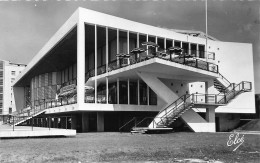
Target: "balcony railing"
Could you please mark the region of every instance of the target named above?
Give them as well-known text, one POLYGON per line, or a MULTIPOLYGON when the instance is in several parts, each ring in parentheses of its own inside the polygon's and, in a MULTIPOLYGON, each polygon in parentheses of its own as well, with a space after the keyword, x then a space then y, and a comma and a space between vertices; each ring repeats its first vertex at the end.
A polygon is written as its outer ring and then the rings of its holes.
MULTIPOLYGON (((175 63, 181 64, 192 67, 204 70, 215 73, 218 73, 218 65, 198 59, 199 58, 187 57, 183 56, 179 57, 180 56, 173 57, 171 58, 168 54, 167 56, 157 55, 149 55, 145 56, 141 56, 137 59, 130 58, 129 61, 130 62, 123 61, 128 59, 124 58, 126 59, 117 59, 112 61, 108 63, 107 70, 106 72, 106 64, 105 64, 101 66, 97 67, 97 75, 100 75, 105 73, 108 72, 119 69, 123 67, 124 67, 138 63, 154 58, 158 58, 169 61, 175 63)), ((94 76, 95 76, 95 69, 90 69, 86 74, 86 81, 90 78, 94 76)))

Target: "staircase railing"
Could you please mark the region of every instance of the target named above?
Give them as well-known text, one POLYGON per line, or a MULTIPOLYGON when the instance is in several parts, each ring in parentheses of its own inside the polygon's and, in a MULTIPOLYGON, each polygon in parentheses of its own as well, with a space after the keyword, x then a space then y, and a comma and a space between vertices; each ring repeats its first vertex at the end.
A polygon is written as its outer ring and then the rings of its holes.
POLYGON ((10 122, 11 124, 15 124, 22 121, 27 119, 31 117, 33 117, 42 111, 43 111, 48 108, 41 108, 37 109, 33 108, 35 109, 28 110, 28 112, 23 112, 19 114, 15 115, 14 116, 14 122, 10 122), (27 113, 27 115, 23 115, 25 114, 27 113))
POLYGON ((160 111, 155 118, 154 117, 153 123, 155 122, 156 125, 163 123, 165 123, 163 121, 167 120, 172 119, 177 116, 191 105, 195 103, 198 104, 202 103, 203 104, 226 104, 235 97, 239 94, 244 91, 251 91, 252 87, 252 86, 251 82, 242 81, 242 82, 235 86, 232 84, 228 87, 232 87, 233 89, 227 93, 223 95, 224 94, 216 94, 218 95, 212 94, 186 94, 182 96, 178 99, 160 111), (161 119, 157 122, 156 123, 156 118, 160 118, 161 119), (162 113, 165 112, 164 114, 162 113))
POLYGON ((224 97, 220 100, 217 102, 220 104, 226 104, 236 96, 242 92, 245 91, 251 91, 252 89, 252 84, 251 82, 243 81, 241 82, 235 86, 234 86, 232 90, 226 93, 225 93, 224 97))
POLYGON ((136 122, 137 118, 135 117, 132 118, 132 119, 127 122, 122 126, 119 128, 119 132, 121 132, 123 128, 127 126, 129 124, 134 121, 135 122, 135 126, 136 126, 136 122))
MULTIPOLYGON (((188 100, 191 96, 192 98, 192 94, 186 94, 182 96, 171 104, 169 105, 165 108, 160 111, 157 115, 159 115, 163 113, 161 112, 165 112, 164 115, 160 116, 158 117, 160 117, 160 121, 159 122, 155 122, 156 124, 160 124, 162 122, 166 119, 166 121, 170 118, 169 115, 171 115, 171 117, 177 116, 177 114, 178 114, 187 108, 185 107, 190 105, 187 102, 187 98, 188 100), (169 109, 170 108, 172 109, 169 109)), ((191 100, 190 103, 193 103, 191 100)), ((159 116, 154 117, 156 118, 159 116)))
POLYGON ((226 83, 227 83, 228 87, 227 85, 228 88, 232 83, 221 74, 219 73, 220 76, 222 80, 226 83))

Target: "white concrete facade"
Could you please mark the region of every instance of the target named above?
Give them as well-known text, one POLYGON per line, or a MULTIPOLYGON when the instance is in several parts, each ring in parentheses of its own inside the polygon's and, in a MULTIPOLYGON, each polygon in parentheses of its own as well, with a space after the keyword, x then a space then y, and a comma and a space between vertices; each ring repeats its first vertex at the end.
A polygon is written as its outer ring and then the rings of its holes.
MULTIPOLYGON (((138 112, 142 111, 149 112, 157 112, 173 102, 183 95, 195 93, 206 94, 219 94, 218 90, 214 88, 213 81, 220 77, 219 72, 231 82, 239 83, 243 81, 248 81, 253 83, 254 79, 253 74, 252 48, 251 44, 233 43, 229 43, 213 40, 208 40, 208 51, 215 55, 215 59, 211 59, 206 52, 205 57, 199 58, 200 62, 206 61, 207 70, 158 58, 154 58, 127 66, 122 68, 109 71, 109 65, 111 60, 119 53, 124 52, 129 54, 131 46, 139 47, 142 41, 149 41, 150 37, 154 38, 156 43, 163 45, 162 49, 167 49, 169 41, 173 47, 176 42, 180 42, 180 46, 188 46, 188 51, 191 52, 191 45, 197 46, 195 51, 199 51, 198 47, 202 44, 205 48, 206 43, 206 39, 178 33, 173 31, 139 23, 113 16, 82 8, 79 8, 55 34, 32 60, 15 82, 17 90, 21 88, 29 76, 33 73, 33 69, 46 57, 53 55, 50 51, 63 41, 72 30, 76 29, 76 63, 74 63, 77 69, 76 74, 77 93, 76 104, 69 104, 66 106, 59 106, 47 108, 46 113, 48 114, 85 111, 97 111, 97 119, 104 121, 104 114, 99 112, 127 111, 138 112), (94 87, 93 97, 95 100, 91 103, 86 102, 86 97, 84 87, 85 85, 94 87), (156 105, 150 105, 151 96, 151 91, 155 92, 156 96, 156 105), (109 102, 109 99, 113 98, 111 91, 115 83, 115 101, 109 102), (86 74, 90 72, 90 68, 93 68, 94 75, 86 80, 86 74), (130 96, 130 91, 137 86, 137 90, 133 91, 138 96, 134 97, 130 96), (122 90, 126 91, 127 98, 122 101, 122 90), (109 36, 113 34, 112 29, 116 36, 113 41, 109 40, 109 36), (130 103, 133 98, 137 99, 134 105, 130 103), (98 46, 103 41, 105 46, 98 46), (104 103, 97 101, 105 99, 104 103), (236 75, 239 71, 243 75, 236 75), (126 37, 121 37, 120 32, 126 37), (99 69, 102 74, 97 74, 99 69), (130 83, 135 86, 130 88, 130 83), (213 65, 219 65, 215 67, 209 67, 213 65), (112 51, 116 51, 111 55, 112 51), (102 61, 104 69, 102 69, 102 61)), ((216 113, 254 113, 254 84, 250 92, 243 93, 224 106, 218 106, 216 113)), ((182 119, 196 132, 215 132, 215 121, 212 120, 212 116, 215 116, 215 107, 214 111, 207 109, 207 120, 200 117, 193 118, 199 116, 195 111, 200 111, 205 112, 205 109, 198 109, 190 110, 182 115, 182 119)), ((104 124, 100 124, 98 131, 104 130, 104 124)), ((57 68, 52 71, 58 74, 62 68, 57 68)), ((16 98, 20 99, 19 95, 23 91, 17 91, 16 98)), ((199 97, 201 102, 206 101, 204 97, 199 97)), ((197 59, 195 64, 199 65, 197 59)), ((126 62, 130 63, 129 58, 126 62)))

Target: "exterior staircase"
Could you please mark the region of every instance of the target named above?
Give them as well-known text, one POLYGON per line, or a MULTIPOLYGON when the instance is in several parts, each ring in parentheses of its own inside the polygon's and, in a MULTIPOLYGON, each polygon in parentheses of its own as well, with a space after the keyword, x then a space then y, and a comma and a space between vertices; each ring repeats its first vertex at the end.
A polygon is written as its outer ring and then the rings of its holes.
MULTIPOLYGON (((214 82, 214 86, 219 92, 224 93, 228 90, 230 89, 226 89, 231 85, 235 86, 234 85, 234 83, 230 83, 224 76, 219 73, 219 75, 220 77, 215 79, 214 82)), ((232 89, 231 86, 230 88, 232 89)))
MULTIPOLYGON (((182 96, 171 104, 161 110, 154 118, 151 122, 149 126, 144 128, 138 127, 132 128, 132 131, 137 132, 146 133, 150 130, 156 130, 154 129, 160 130, 164 128, 169 128, 170 125, 183 114, 189 110, 194 107, 196 107, 196 104, 202 104, 201 101, 197 100, 197 96, 205 96, 205 98, 210 98, 213 96, 215 100, 214 101, 210 100, 209 102, 205 101, 204 104, 211 105, 219 106, 228 104, 231 100, 235 99, 238 95, 244 92, 248 92, 252 90, 252 86, 251 82, 242 81, 242 82, 236 85, 230 83, 229 86, 228 86, 224 88, 224 83, 222 86, 221 91, 219 94, 213 95, 203 94, 205 95, 197 94, 186 94, 182 96)), ((219 81, 220 81, 225 78, 220 78, 222 79, 215 79, 219 81)))
POLYGON ((16 126, 23 123, 24 122, 29 120, 34 117, 35 117, 45 112, 46 110, 47 109, 42 109, 34 110, 30 109, 29 112, 25 113, 21 113, 13 116, 15 118, 11 119, 10 124, 16 126))

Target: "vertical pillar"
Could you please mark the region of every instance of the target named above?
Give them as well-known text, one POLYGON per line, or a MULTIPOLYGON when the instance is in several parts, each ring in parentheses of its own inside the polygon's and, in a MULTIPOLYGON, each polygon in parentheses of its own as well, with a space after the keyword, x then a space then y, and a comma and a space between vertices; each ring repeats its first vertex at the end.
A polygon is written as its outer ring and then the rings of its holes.
POLYGON ((138 91, 137 90, 138 96, 138 105, 140 105, 140 80, 138 79, 137 83, 137 87, 138 91))
POLYGON ((109 101, 108 97, 109 93, 108 95, 109 91, 108 86, 109 86, 108 77, 106 77, 106 102, 108 105, 108 99, 109 101))
MULTIPOLYGON (((174 54, 173 52, 173 56, 171 56, 171 59, 175 58, 175 52, 174 54)), ((174 47, 174 40, 172 40, 172 47, 174 47)), ((171 53, 170 56, 171 55, 172 55, 171 53)))
POLYGON ((89 114, 84 112, 82 114, 82 132, 88 132, 89 130, 89 114))
MULTIPOLYGON (((130 54, 129 47, 129 31, 127 31, 127 54, 130 54)), ((128 64, 130 64, 130 59, 128 57, 128 64)))
POLYGON ((79 20, 77 26, 77 103, 80 109, 81 106, 84 102, 84 97, 85 91, 84 93, 85 77, 85 30, 85 26, 83 21, 79 20))
POLYGON ((199 57, 199 46, 200 45, 196 44, 196 57, 199 57))
POLYGON ((139 48, 139 33, 137 33, 137 48, 139 48))
MULTIPOLYGON (((158 44, 158 37, 156 35, 155 39, 155 43, 158 44)), ((158 47, 156 47, 156 51, 158 51, 158 47)))
POLYGON ((109 47, 108 38, 108 27, 106 27, 106 72, 108 72, 108 59, 109 61, 108 54, 108 45, 109 47))
POLYGON ((130 103, 130 81, 128 77, 127 84, 127 88, 128 96, 127 94, 128 100, 128 106, 130 103))
POLYGON ((119 52, 119 29, 117 29, 117 55, 119 52))
POLYGON ((188 42, 188 55, 191 54, 190 42, 188 42))
MULTIPOLYGON (((146 52, 148 56, 149 49, 148 51, 149 46, 147 44, 147 51, 146 52)), ((148 42, 148 33, 146 36, 146 42, 148 42)))
POLYGON ((215 123, 215 108, 206 108, 206 120, 210 123, 215 123))
POLYGON ((147 84, 147 105, 149 105, 149 86, 147 84))
MULTIPOLYGON (((108 27, 106 27, 106 72, 108 72, 108 60, 109 60, 108 56, 108 52, 109 48, 108 50, 109 45, 108 40, 108 27)), ((108 105, 108 79, 106 76, 106 102, 108 105)))
POLYGON ((95 105, 97 102, 97 26, 95 23, 95 105))
POLYGON ((97 112, 97 131, 99 132, 103 132, 104 130, 104 113, 102 112, 97 112))
POLYGON ((117 104, 119 104, 119 90, 120 92, 119 87, 119 78, 117 78, 117 104))
POLYGON ((166 52, 166 38, 164 38, 164 52, 166 52))
MULTIPOLYGON (((139 43, 140 45, 139 40, 139 33, 137 33, 137 48, 139 48, 139 43)), ((136 62, 138 57, 139 59, 139 54, 137 54, 137 58, 135 58, 136 62)))

